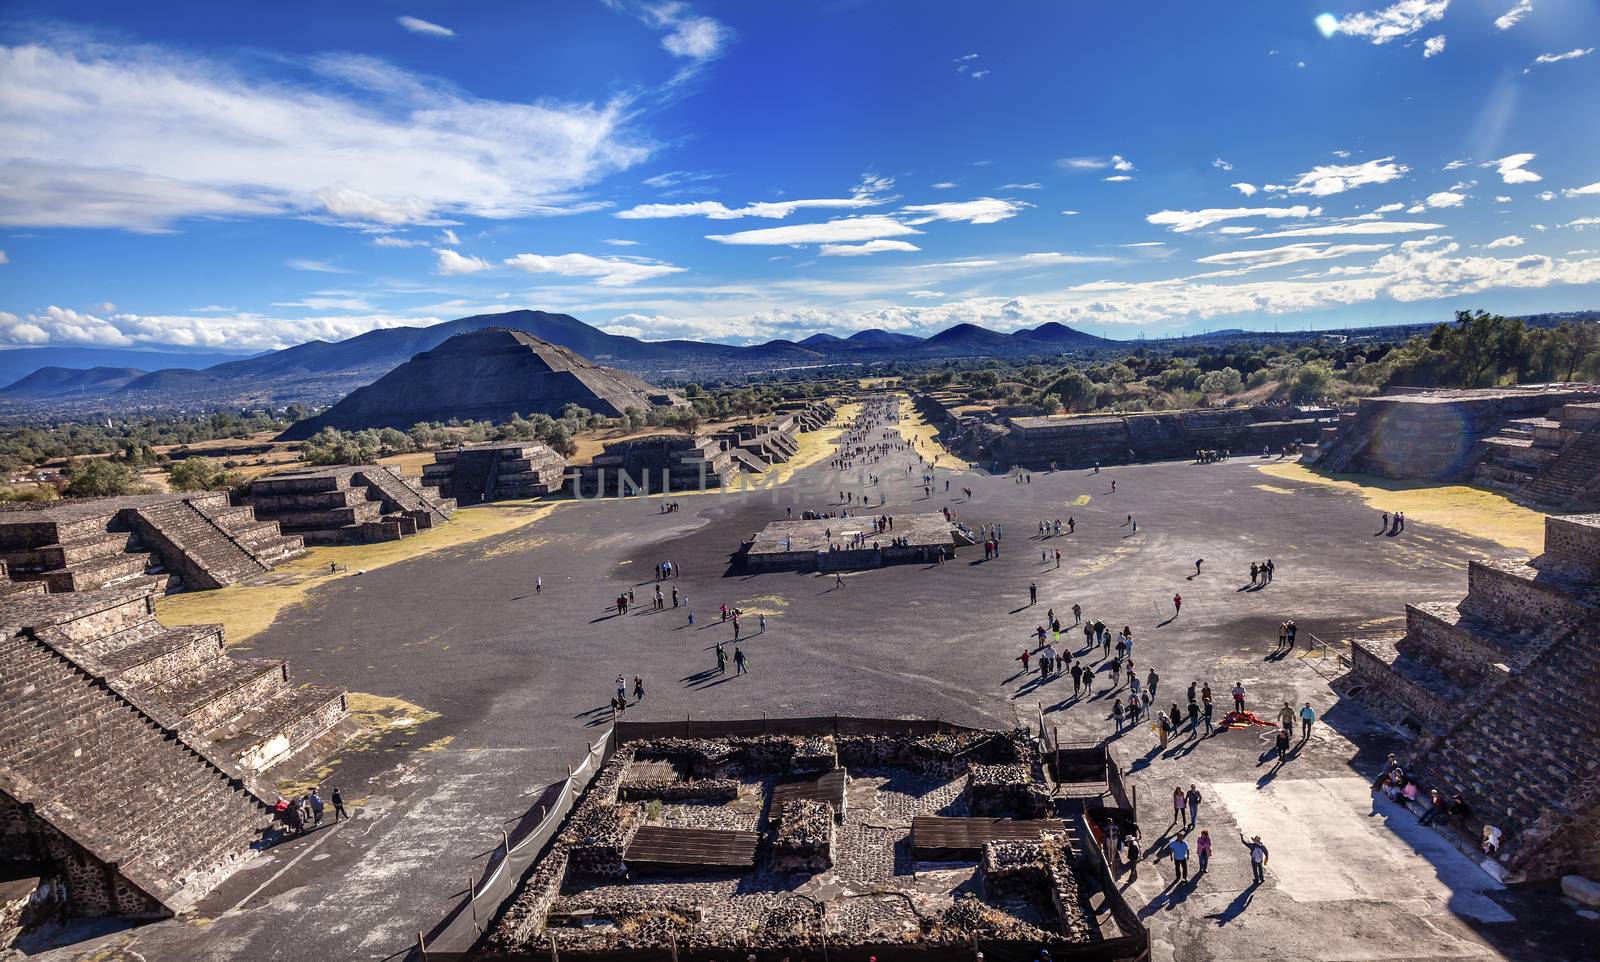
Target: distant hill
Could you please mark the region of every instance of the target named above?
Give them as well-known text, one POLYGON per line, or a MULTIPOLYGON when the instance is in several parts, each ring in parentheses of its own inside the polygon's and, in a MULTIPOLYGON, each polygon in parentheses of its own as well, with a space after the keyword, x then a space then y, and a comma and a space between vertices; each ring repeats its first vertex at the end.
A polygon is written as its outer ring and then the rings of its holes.
POLYGON ((47 366, 39 369, 0 390, 0 398, 19 400, 43 400, 77 396, 105 394, 119 389, 147 374, 144 370, 128 367, 96 367, 81 369, 47 366))
POLYGON ((998 333, 970 323, 961 323, 946 329, 926 339, 917 346, 917 354, 932 354, 970 356, 986 354, 1008 356, 1016 352, 1018 345, 1011 335, 998 333))
POLYGON ((1089 347, 1104 346, 1116 343, 1108 339, 1085 333, 1056 322, 1048 322, 1036 328, 1016 331, 1012 336, 1061 347, 1089 347))
POLYGON ((203 353, 189 353, 178 351, 142 351, 125 349, 42 347, 38 348, 13 348, 0 350, 0 385, 9 385, 45 367, 55 367, 82 371, 94 368, 123 368, 151 371, 163 368, 179 368, 198 369, 242 358, 246 355, 211 352, 203 353))
POLYGON ((851 335, 845 339, 848 343, 861 347, 884 348, 896 348, 911 347, 922 343, 924 339, 916 336, 889 332, 878 329, 867 329, 851 335))

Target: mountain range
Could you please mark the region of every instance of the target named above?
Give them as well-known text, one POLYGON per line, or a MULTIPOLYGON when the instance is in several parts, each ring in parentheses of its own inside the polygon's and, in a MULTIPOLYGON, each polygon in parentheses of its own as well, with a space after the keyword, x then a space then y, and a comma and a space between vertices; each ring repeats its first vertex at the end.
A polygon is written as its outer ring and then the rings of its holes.
POLYGON ((757 345, 739 346, 687 340, 649 341, 604 332, 569 315, 520 310, 462 318, 426 327, 379 329, 337 342, 313 341, 247 358, 231 359, 198 369, 186 366, 156 369, 98 366, 79 369, 50 364, 30 371, 0 390, 0 401, 23 403, 69 399, 85 402, 95 399, 130 406, 325 403, 371 382, 416 355, 436 347, 455 334, 494 326, 523 331, 600 363, 647 376, 702 377, 795 367, 890 359, 988 356, 1015 357, 1112 347, 1118 343, 1053 323, 1007 335, 964 322, 926 338, 873 329, 843 337, 817 333, 799 342, 778 339, 757 345))

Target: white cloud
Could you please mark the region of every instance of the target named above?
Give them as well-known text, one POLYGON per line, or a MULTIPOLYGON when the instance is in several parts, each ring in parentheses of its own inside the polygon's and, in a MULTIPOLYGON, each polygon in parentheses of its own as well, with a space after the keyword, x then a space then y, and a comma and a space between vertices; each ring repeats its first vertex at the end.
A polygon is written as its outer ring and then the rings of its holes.
POLYGON ((1496 195, 1494 199, 1496 203, 1506 204, 1507 203, 1511 203, 1513 199, 1509 196, 1505 195, 1496 195))
POLYGON ((732 31, 714 18, 694 14, 687 3, 672 0, 643 7, 643 20, 654 27, 667 31, 660 45, 674 56, 702 63, 718 56, 732 36, 732 31))
POLYGON ((306 258, 294 258, 285 262, 288 267, 296 270, 312 272, 341 274, 350 273, 350 271, 324 261, 306 258))
POLYGON ((921 250, 917 246, 908 242, 896 240, 876 239, 859 244, 832 244, 822 245, 819 249, 819 253, 824 256, 856 256, 895 251, 913 252, 921 250))
MULTIPOLYGON (((1576 59, 1587 56, 1593 53, 1595 48, 1576 48, 1562 53, 1547 53, 1539 55, 1532 62, 1537 65, 1550 64, 1576 59)), ((1529 72, 1525 68, 1524 73, 1529 72)))
POLYGON ((920 270, 940 270, 944 269, 965 270, 973 270, 984 269, 999 266, 1001 261, 993 259, 972 258, 958 261, 933 263, 917 265, 920 270))
POLYGON ((1414 215, 1423 213, 1426 209, 1426 205, 1422 203, 1416 203, 1406 209, 1406 213, 1414 215))
POLYGON ((1351 157, 1350 151, 1342 149, 1337 149, 1331 152, 1333 156, 1343 159, 1351 157))
POLYGON ((397 18, 397 23, 407 31, 418 34, 443 38, 450 38, 456 35, 454 30, 413 16, 404 15, 397 18))
POLYGON ((1585 217, 1579 218, 1560 226, 1578 229, 1585 229, 1600 226, 1600 217, 1585 217))
POLYGON ((1390 213, 1397 212, 1404 209, 1405 205, 1401 203, 1392 203, 1378 206, 1374 212, 1380 215, 1390 213))
POLYGON ((1025 189, 1029 190, 1036 189, 1042 189, 1042 183, 1034 182, 1028 183, 1011 183, 1003 185, 1001 189, 1025 189))
POLYGON ((1228 220, 1258 217, 1273 218, 1292 218, 1301 219, 1319 215, 1322 208, 1310 208, 1303 205, 1297 205, 1292 207, 1226 208, 1211 208, 1194 211, 1180 210, 1163 210, 1147 216, 1146 221, 1153 225, 1169 227, 1173 232, 1186 233, 1228 220))
POLYGON ((0 250, 0 265, 4 265, 10 263, 9 257, 4 250, 0 250))
POLYGON ((945 181, 930 185, 934 189, 938 189, 943 190, 959 188, 959 183, 945 181))
POLYGON ((1334 32, 1370 39, 1373 44, 1384 44, 1415 32, 1444 16, 1451 0, 1398 0, 1390 6, 1376 11, 1353 13, 1337 19, 1332 26, 1334 32))
POLYGON ((1377 235, 1414 232, 1441 229, 1444 225, 1432 223, 1381 221, 1356 221, 1286 229, 1259 235, 1259 239, 1276 238, 1351 235, 1377 235))
POLYGON ((981 79, 989 75, 991 71, 987 69, 982 70, 976 70, 971 72, 969 76, 973 79, 981 79))
POLYGON ((969 201, 904 206, 902 212, 923 215, 907 222, 914 225, 920 225, 935 221, 959 221, 975 224, 990 224, 1011 218, 1032 205, 1023 202, 984 197, 969 201))
POLYGON ((1254 185, 1246 182, 1241 182, 1230 185, 1235 189, 1239 191, 1243 196, 1248 197, 1252 196, 1258 192, 1258 188, 1254 185))
POLYGON ((1446 171, 1450 171, 1462 168, 1468 166, 1468 161, 1458 159, 1448 162, 1443 166, 1442 170, 1446 171))
POLYGON ((0 76, 6 77, 6 96, 0 103, 0 165, 9 169, 0 189, 0 225, 161 229, 182 218, 200 216, 287 215, 390 225, 464 215, 499 218, 568 212, 578 204, 576 190, 647 158, 651 149, 623 129, 630 109, 622 99, 606 104, 515 103, 470 97, 448 84, 368 58, 345 55, 316 58, 306 65, 326 82, 313 86, 256 79, 227 64, 155 47, 69 46, 0 46, 0 76))
POLYGON ((970 61, 978 58, 978 53, 970 53, 954 59, 958 62, 970 61))
POLYGON ((1234 251, 1215 254, 1198 258, 1197 263, 1222 265, 1235 267, 1238 273, 1274 268, 1309 261, 1340 258, 1363 253, 1370 253, 1386 250, 1394 245, 1388 243, 1331 245, 1320 243, 1301 243, 1266 249, 1234 251))
POLYGON ((1498 29, 1503 31, 1509 29, 1517 24, 1532 10, 1533 4, 1532 0, 1518 0, 1513 6, 1494 21, 1494 26, 1498 29))
POLYGON ((1547 202, 1555 199, 1557 195, 1552 191, 1547 190, 1535 195, 1539 200, 1547 202))
POLYGON ((460 241, 454 230, 449 228, 444 228, 441 232, 439 239, 440 243, 452 246, 460 246, 460 241))
POLYGON ((774 245, 851 243, 923 233, 887 215, 863 215, 814 224, 793 225, 744 231, 721 235, 707 235, 707 239, 730 245, 774 245))
POLYGON ((1054 252, 1037 252, 1023 255, 1020 259, 1023 264, 1052 265, 1058 265, 1100 263, 1114 262, 1116 258, 1098 255, 1085 255, 1054 252))
POLYGON ((1594 195, 1600 195, 1600 182, 1596 182, 1581 187, 1573 188, 1567 188, 1562 191, 1563 196, 1570 198, 1579 196, 1594 195))
POLYGON ((641 242, 629 239, 611 238, 602 240, 602 243, 612 246, 623 247, 638 246, 641 242))
POLYGON ((548 273, 568 277, 594 277, 596 286, 607 287, 624 286, 684 271, 682 267, 641 258, 601 257, 578 253, 547 255, 523 253, 503 260, 504 265, 535 274, 548 273))
POLYGON ((1111 182, 1116 183, 1132 181, 1134 178, 1129 175, 1122 174, 1120 175, 1113 175, 1102 178, 1106 182, 1111 182))
POLYGON ((1233 164, 1219 157, 1212 161, 1212 166, 1225 172, 1234 170, 1233 164))
POLYGON ((682 203, 649 203, 616 212, 614 216, 624 219, 656 219, 699 216, 715 220, 739 219, 749 217, 781 219, 800 209, 833 208, 855 209, 880 205, 883 201, 868 195, 856 195, 846 198, 799 199, 787 201, 757 202, 731 209, 719 201, 705 201, 682 203))
POLYGON ((418 239, 410 239, 394 235, 385 234, 377 236, 372 242, 375 246, 389 248, 408 248, 429 246, 429 241, 418 239))
POLYGON ((642 184, 657 189, 665 189, 715 179, 722 175, 713 172, 695 171, 668 171, 643 179, 642 184))
POLYGON ((908 296, 926 299, 942 298, 948 295, 945 292, 932 290, 914 290, 906 292, 908 296))
POLYGON ((1429 195, 1426 199, 1426 205, 1431 208, 1445 208, 1462 206, 1466 199, 1466 195, 1451 191, 1441 191, 1429 195))
POLYGON ((1541 175, 1523 168, 1537 156, 1533 153, 1517 153, 1484 164, 1485 167, 1496 167, 1498 173, 1506 184, 1530 183, 1542 180, 1541 175))
POLYGON ((1134 170, 1134 165, 1124 157, 1114 154, 1109 157, 1087 156, 1064 158, 1056 161, 1056 166, 1068 170, 1098 170, 1111 169, 1124 172, 1134 170))
POLYGON ((1071 209, 1067 209, 1060 212, 1062 215, 1071 216, 1075 216, 1081 213, 1080 211, 1071 209))
POLYGON ((444 275, 453 275, 477 273, 491 269, 492 265, 478 257, 465 256, 452 249, 446 248, 436 248, 434 252, 437 258, 437 273, 444 275))
POLYGON ((114 313, 90 314, 52 305, 24 319, 0 311, 0 344, 63 344, 126 347, 156 345, 252 352, 279 349, 312 340, 340 341, 374 329, 429 325, 444 319, 430 316, 400 317, 387 315, 280 317, 231 312, 209 316, 114 313))
POLYGON ((1366 185, 1388 183, 1401 177, 1410 170, 1406 165, 1393 162, 1395 157, 1391 156, 1359 164, 1351 165, 1321 165, 1301 174, 1293 185, 1289 185, 1286 189, 1291 194, 1309 194, 1315 196, 1329 196, 1366 185))
POLYGON ((1156 241, 1150 241, 1148 242, 1137 242, 1121 244, 1120 247, 1127 248, 1146 248, 1167 247, 1166 242, 1156 241))
POLYGON ((1426 59, 1431 58, 1443 52, 1446 46, 1446 36, 1441 34, 1427 39, 1424 44, 1423 57, 1426 59))
POLYGON ((1246 226, 1226 226, 1218 228, 1217 234, 1235 236, 1256 233, 1260 228, 1246 226))
POLYGON ((1525 243, 1525 239, 1516 235, 1508 235, 1494 239, 1485 246, 1489 249, 1509 248, 1523 246, 1525 243))

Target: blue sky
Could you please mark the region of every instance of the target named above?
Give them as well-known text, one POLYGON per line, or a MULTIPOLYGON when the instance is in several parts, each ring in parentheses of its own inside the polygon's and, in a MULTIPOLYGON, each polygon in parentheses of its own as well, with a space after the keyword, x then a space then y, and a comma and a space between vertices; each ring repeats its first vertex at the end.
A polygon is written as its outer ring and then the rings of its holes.
POLYGON ((1322 6, 1285 0, 1155 0, 1143 4, 882 2, 655 3, 615 0, 514 3, 165 4, 8 0, 0 35, 0 344, 255 350, 518 307, 563 311, 617 333, 744 342, 877 327, 923 334, 966 320, 1004 331, 1054 320, 1108 337, 1154 336, 1230 327, 1297 328, 1439 320, 1464 307, 1520 313, 1600 307, 1600 6, 1585 0, 1364 0, 1322 6))

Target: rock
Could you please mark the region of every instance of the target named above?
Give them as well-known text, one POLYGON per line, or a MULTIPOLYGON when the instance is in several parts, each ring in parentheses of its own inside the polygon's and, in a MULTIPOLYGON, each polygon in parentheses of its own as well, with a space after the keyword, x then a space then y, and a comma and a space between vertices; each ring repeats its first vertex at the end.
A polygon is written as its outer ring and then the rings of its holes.
POLYGON ((1567 875, 1560 880, 1563 893, 1583 904, 1592 908, 1600 908, 1600 884, 1594 881, 1578 875, 1567 875))

